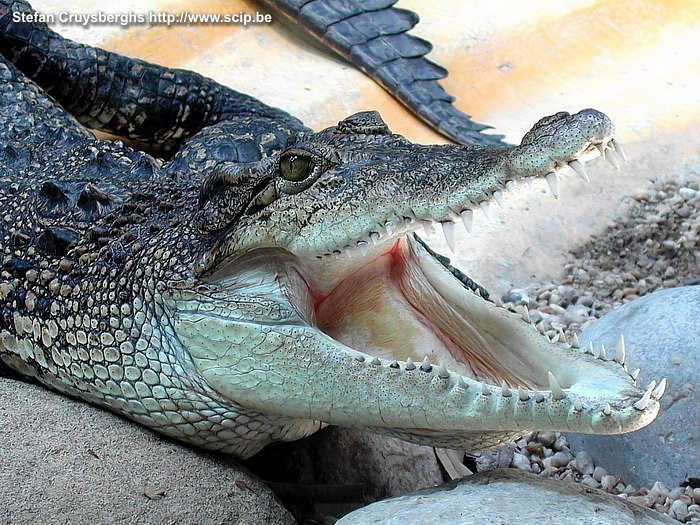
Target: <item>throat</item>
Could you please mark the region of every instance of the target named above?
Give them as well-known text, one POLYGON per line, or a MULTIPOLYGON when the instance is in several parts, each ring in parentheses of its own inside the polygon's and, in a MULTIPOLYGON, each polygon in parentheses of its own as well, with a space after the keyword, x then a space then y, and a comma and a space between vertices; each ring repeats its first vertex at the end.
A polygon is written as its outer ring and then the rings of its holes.
POLYGON ((316 309, 318 328, 340 342, 357 350, 380 357, 405 360, 409 357, 416 359, 417 353, 424 353, 428 349, 445 346, 429 321, 420 310, 414 308, 404 293, 402 265, 395 264, 394 258, 388 253, 374 262, 371 266, 346 279, 335 288, 331 294, 318 303, 316 309))

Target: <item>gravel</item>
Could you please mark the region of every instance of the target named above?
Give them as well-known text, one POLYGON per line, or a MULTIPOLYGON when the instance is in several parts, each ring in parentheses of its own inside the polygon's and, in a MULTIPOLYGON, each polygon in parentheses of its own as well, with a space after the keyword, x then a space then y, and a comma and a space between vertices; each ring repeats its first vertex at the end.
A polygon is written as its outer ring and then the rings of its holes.
POLYGON ((507 466, 554 479, 578 482, 590 488, 602 490, 619 497, 666 514, 680 522, 696 524, 700 523, 700 489, 689 486, 681 486, 671 489, 658 481, 650 488, 632 486, 614 474, 609 474, 605 468, 595 465, 589 453, 583 450, 577 453, 571 451, 564 435, 557 432, 530 432, 517 441, 501 447, 496 451, 490 451, 476 458, 477 470, 481 472, 507 466), (560 450, 554 451, 554 443, 559 443, 560 450))
MULTIPOLYGON (((567 337, 578 334, 596 320, 615 308, 660 289, 700 284, 700 169, 695 168, 649 182, 647 188, 628 197, 628 214, 609 229, 572 253, 572 259, 565 267, 565 276, 561 281, 534 284, 524 289, 514 289, 503 295, 503 302, 529 307, 531 320, 541 325, 550 337, 563 330, 567 337)), ((670 488, 657 481, 651 488, 631 486, 601 466, 596 466, 586 450, 575 453, 569 449, 564 435, 551 432, 533 432, 506 447, 513 467, 557 479, 569 479, 610 493, 667 514, 683 523, 700 524, 700 488, 681 486, 670 488)), ((477 462, 480 470, 489 467, 488 462, 477 462)))
POLYGON ((700 175, 695 172, 680 172, 666 178, 650 181, 646 190, 638 192, 628 198, 631 204, 628 215, 606 231, 572 253, 573 258, 565 267, 565 277, 559 282, 537 283, 522 289, 514 289, 503 295, 503 302, 528 306, 532 321, 542 323, 546 333, 552 337, 562 328, 567 336, 581 331, 614 308, 660 289, 700 284, 700 175))

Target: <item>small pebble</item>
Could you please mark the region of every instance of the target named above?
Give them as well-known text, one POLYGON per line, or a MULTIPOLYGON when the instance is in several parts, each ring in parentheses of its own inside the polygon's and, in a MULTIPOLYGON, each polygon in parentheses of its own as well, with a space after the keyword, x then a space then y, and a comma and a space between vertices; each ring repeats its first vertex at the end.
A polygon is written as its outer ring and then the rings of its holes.
POLYGON ((678 192, 684 200, 690 200, 694 198, 698 193, 697 191, 689 188, 680 188, 678 192))
POLYGON ((540 432, 537 437, 539 442, 546 447, 552 446, 556 439, 556 435, 555 432, 545 431, 547 432, 540 432))
POLYGON ((607 470, 602 467, 595 467, 595 469, 592 474, 593 478, 600 482, 604 476, 607 476, 608 474, 607 470))
POLYGON ((560 451, 564 450, 565 448, 568 449, 568 443, 566 437, 567 436, 561 435, 556 438, 556 439, 553 445, 553 449, 560 451))
MULTIPOLYGON (((589 453, 585 451, 580 451, 577 455, 572 466, 580 473, 589 475, 593 474, 595 479, 595 469, 597 469, 594 464, 593 460, 589 453)), ((596 481, 600 481, 600 479, 596 477, 596 481)))
POLYGON ((666 499, 669 495, 669 490, 662 482, 658 481, 654 483, 651 489, 651 494, 655 495, 658 499, 662 501, 666 499))
POLYGON ((567 465, 574 457, 569 453, 560 451, 555 453, 551 458, 551 462, 554 467, 562 467, 567 465))
POLYGON ((591 488, 596 488, 594 489, 600 488, 600 483, 592 478, 590 477, 584 477, 581 482, 584 485, 591 488))
POLYGON ((626 485, 623 492, 626 494, 631 495, 629 494, 634 494, 637 490, 633 485, 629 484, 627 485, 626 485))
POLYGON ((618 479, 613 476, 609 475, 604 475, 606 476, 603 476, 600 482, 603 489, 607 491, 611 491, 614 488, 618 481, 618 479))
POLYGON ((532 470, 530 460, 524 455, 516 452, 513 455, 510 466, 528 472, 532 470))

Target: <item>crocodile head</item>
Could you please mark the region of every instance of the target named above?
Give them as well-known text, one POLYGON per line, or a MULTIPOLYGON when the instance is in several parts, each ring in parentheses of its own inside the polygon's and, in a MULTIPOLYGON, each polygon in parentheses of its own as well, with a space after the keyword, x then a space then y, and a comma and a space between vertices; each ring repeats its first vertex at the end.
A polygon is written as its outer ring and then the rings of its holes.
MULTIPOLYGON (((192 225, 206 239, 195 262, 196 288, 172 284, 164 300, 177 338, 208 385, 225 398, 248 410, 307 422, 306 430, 288 431, 281 439, 295 438, 322 423, 364 428, 423 444, 473 449, 501 443, 529 430, 562 430, 590 433, 623 433, 643 427, 656 417, 665 383, 641 390, 624 366, 624 343, 607 359, 566 340, 562 332, 553 342, 531 323, 526 308, 508 309, 421 241, 415 232, 432 223, 440 223, 451 246, 457 221, 470 230, 472 215, 521 180, 543 177, 557 193, 557 173, 569 166, 586 178, 581 162, 599 156, 607 145, 615 156, 612 121, 593 109, 574 114, 562 113, 540 120, 518 146, 506 148, 446 145, 421 146, 391 133, 376 112, 359 113, 319 133, 299 136, 280 153, 253 164, 218 170, 207 175, 199 196, 199 209, 192 225)), ((253 445, 237 450, 244 456, 260 448, 253 445)))

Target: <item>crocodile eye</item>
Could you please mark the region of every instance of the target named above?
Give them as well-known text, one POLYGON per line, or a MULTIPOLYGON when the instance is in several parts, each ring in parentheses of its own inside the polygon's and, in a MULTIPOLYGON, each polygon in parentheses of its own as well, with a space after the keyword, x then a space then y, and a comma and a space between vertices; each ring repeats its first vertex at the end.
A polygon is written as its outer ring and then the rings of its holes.
POLYGON ((280 171, 283 178, 290 181, 297 182, 303 181, 305 179, 312 173, 314 165, 308 157, 295 154, 284 155, 280 160, 280 171))

